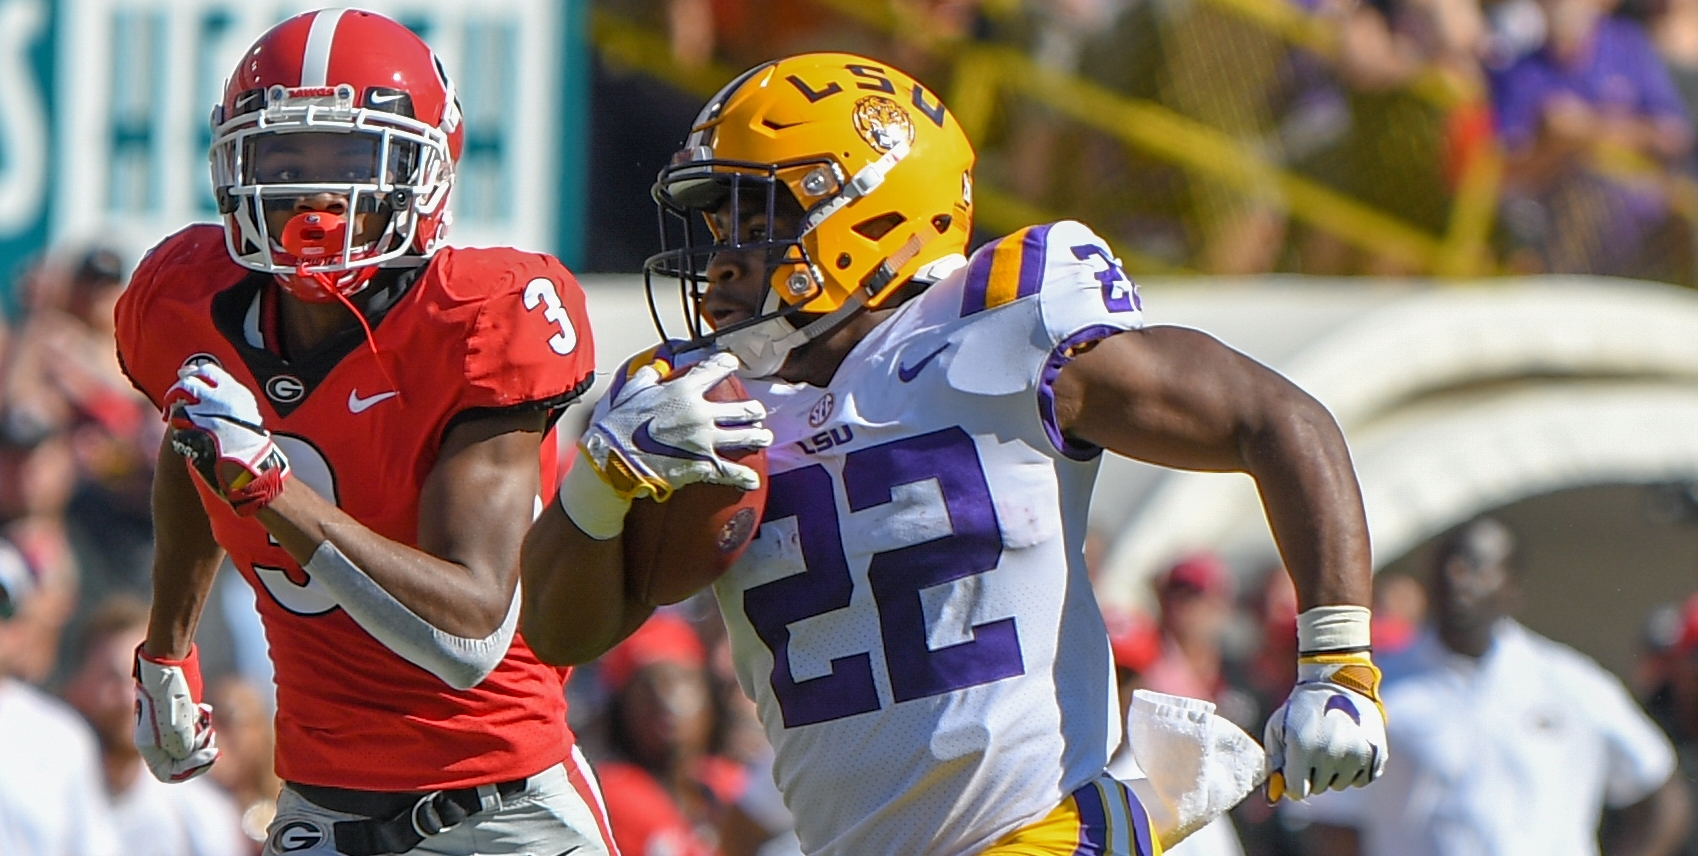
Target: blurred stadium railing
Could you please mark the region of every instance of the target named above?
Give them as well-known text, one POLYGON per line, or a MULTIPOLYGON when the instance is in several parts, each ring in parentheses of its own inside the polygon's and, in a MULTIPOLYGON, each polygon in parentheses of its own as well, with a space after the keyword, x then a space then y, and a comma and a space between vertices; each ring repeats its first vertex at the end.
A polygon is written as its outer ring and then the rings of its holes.
MULTIPOLYGON (((1045 4, 1010 1, 954 4, 972 9, 967 26, 939 26, 934 4, 909 0, 812 0, 800 4, 820 21, 812 32, 741 41, 742 52, 720 46, 712 60, 681 64, 667 30, 665 3, 600 0, 592 10, 592 40, 610 68, 638 70, 705 99, 747 65, 800 49, 850 49, 902 66, 942 93, 979 150, 978 225, 990 234, 1069 216, 1089 223, 1112 242, 1130 270, 1143 273, 1367 273, 1468 277, 1530 270, 1517 264, 1499 218, 1504 160, 1491 138, 1489 111, 1479 79, 1433 63, 1397 85, 1369 90, 1344 84, 1335 68, 1340 49, 1337 23, 1287 0, 1159 0, 1130 4, 1095 32, 1079 33, 1042 18, 1045 4)), ((1625 151, 1599 150, 1592 166, 1603 175, 1660 187, 1679 220, 1672 239, 1687 247, 1698 216, 1698 183, 1625 151)), ((1660 278, 1692 284, 1691 264, 1673 264, 1660 278)))

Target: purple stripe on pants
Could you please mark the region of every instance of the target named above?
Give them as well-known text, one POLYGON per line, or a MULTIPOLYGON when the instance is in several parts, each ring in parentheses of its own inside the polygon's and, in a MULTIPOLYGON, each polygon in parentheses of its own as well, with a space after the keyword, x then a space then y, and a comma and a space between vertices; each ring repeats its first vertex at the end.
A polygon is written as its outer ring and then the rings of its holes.
POLYGON ((1078 788, 1072 795, 1076 802, 1080 816, 1079 843, 1075 851, 1075 856, 1098 856, 1109 852, 1108 829, 1106 810, 1100 791, 1094 782, 1078 788))

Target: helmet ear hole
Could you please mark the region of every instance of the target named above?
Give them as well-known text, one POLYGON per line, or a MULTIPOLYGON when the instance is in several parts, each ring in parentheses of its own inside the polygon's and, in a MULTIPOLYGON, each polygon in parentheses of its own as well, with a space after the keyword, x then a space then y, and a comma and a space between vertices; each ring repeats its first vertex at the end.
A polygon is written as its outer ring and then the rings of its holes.
POLYGON ((943 234, 948 230, 952 223, 952 217, 947 214, 942 214, 933 217, 930 222, 938 234, 943 234))
POLYGON ((908 219, 904 215, 898 212, 890 212, 860 222, 851 227, 854 232, 869 240, 877 241, 908 219))

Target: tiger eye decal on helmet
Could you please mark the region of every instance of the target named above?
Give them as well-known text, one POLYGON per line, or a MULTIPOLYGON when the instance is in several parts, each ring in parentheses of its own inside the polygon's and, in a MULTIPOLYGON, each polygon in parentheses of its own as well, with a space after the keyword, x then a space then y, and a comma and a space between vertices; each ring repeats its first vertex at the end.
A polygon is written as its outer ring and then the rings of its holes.
POLYGON ((881 153, 886 153, 903 143, 912 145, 915 135, 914 125, 906 110, 890 99, 882 96, 868 96, 857 100, 852 114, 852 118, 855 129, 862 139, 881 153))
MULTIPOLYGON (((663 251, 644 263, 652 300, 654 283, 666 278, 680 283, 684 311, 698 345, 716 341, 736 351, 760 326, 765 368, 797 344, 818 337, 861 308, 883 306, 920 272, 943 270, 941 262, 963 256, 971 232, 972 201, 962 190, 975 161, 971 143, 936 95, 905 73, 862 56, 816 52, 767 63, 747 71, 706 103, 680 151, 658 177, 653 194, 661 210, 663 251), (732 252, 743 266, 755 266, 765 286, 755 316, 716 330, 700 312, 714 258, 732 252), (872 222, 895 224, 889 228, 867 228, 872 222)), ((737 354, 754 370, 746 348, 737 354)))

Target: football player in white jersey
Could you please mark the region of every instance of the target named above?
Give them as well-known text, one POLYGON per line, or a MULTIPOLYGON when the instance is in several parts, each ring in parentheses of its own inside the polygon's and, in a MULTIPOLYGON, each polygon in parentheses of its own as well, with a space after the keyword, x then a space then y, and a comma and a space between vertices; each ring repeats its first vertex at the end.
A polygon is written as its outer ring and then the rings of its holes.
POLYGON ((936 95, 892 67, 846 54, 809 54, 760 65, 728 85, 707 105, 655 188, 667 249, 648 262, 650 281, 677 278, 695 330, 630 363, 599 407, 560 493, 526 539, 524 635, 545 661, 589 661, 639 625, 654 607, 625 593, 621 530, 632 497, 703 481, 749 485, 755 474, 720 453, 768 443, 769 499, 754 543, 715 585, 743 689, 753 698, 777 754, 773 774, 794 816, 803 851, 820 856, 1160 854, 1163 833, 1128 789, 1103 773, 1120 731, 1108 640, 1084 570, 1086 508, 1102 449, 1171 467, 1251 474, 1300 595, 1300 683, 1266 728, 1271 798, 1368 784, 1386 763, 1383 715, 1369 649, 1370 554, 1361 498, 1343 436, 1325 408, 1279 375, 1196 330, 1144 326, 1138 291, 1103 240, 1075 221, 1027 227, 964 257, 973 213, 971 145, 936 95), (756 401, 714 404, 702 392, 736 369, 756 401), (678 381, 658 383, 661 374, 709 353, 678 381))

